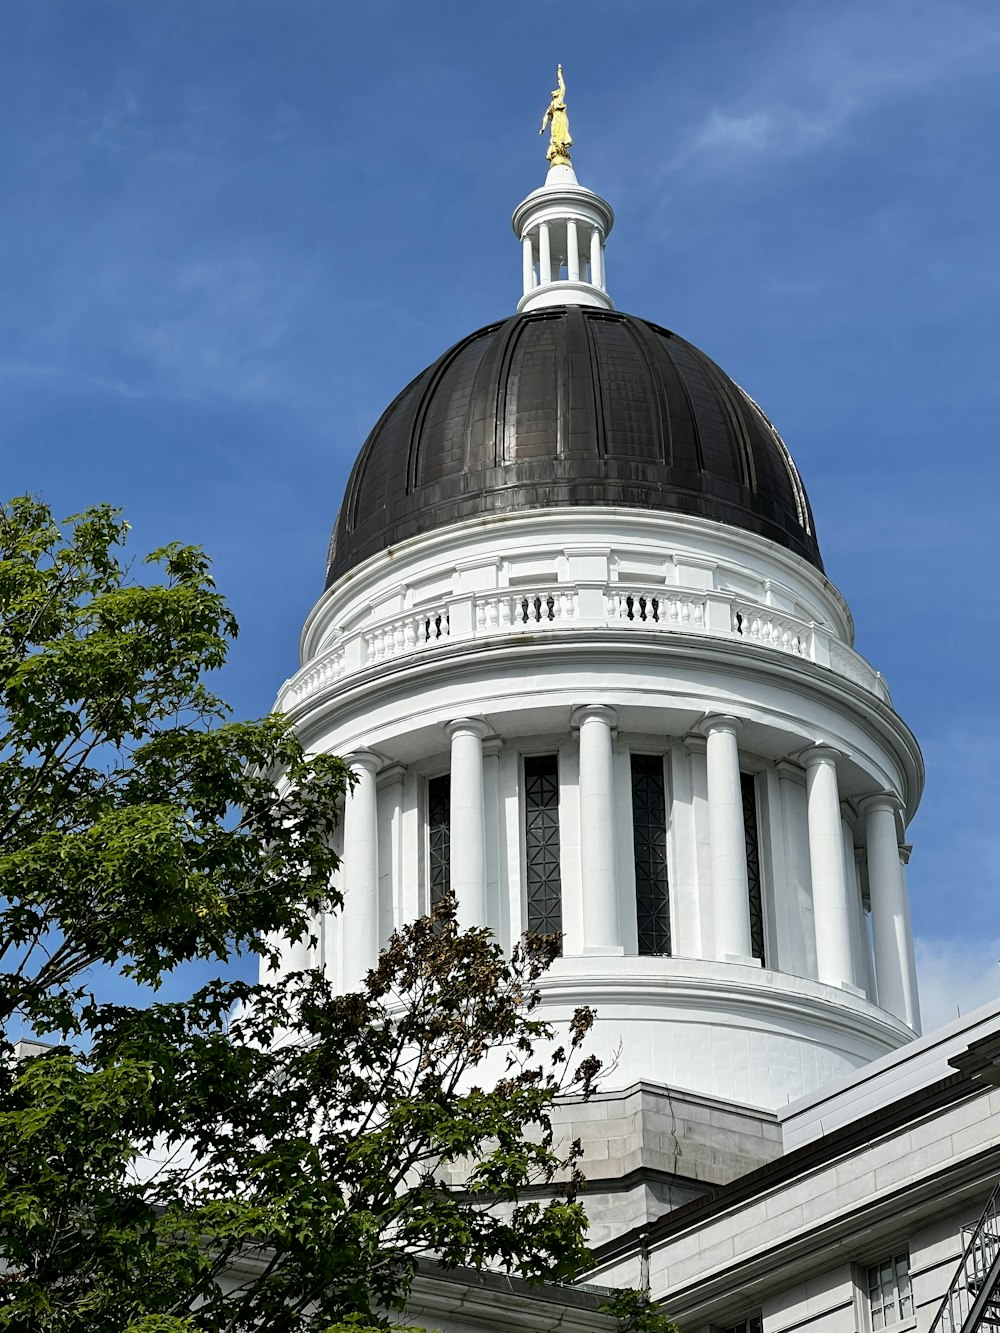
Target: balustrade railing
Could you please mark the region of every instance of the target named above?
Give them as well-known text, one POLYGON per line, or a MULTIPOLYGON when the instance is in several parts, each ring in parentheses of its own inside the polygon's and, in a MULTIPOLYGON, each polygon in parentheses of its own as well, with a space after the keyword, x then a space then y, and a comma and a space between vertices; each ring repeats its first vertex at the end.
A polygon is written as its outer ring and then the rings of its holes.
POLYGON ((734 603, 732 607, 732 633, 767 646, 808 658, 812 656, 812 632, 810 627, 795 619, 777 614, 769 608, 747 603, 734 603))
POLYGON ((448 608, 444 607, 426 611, 411 613, 379 626, 365 634, 366 650, 366 664, 370 665, 403 655, 440 639, 449 637, 450 631, 448 608))
POLYGON ((346 632, 337 644, 289 680, 279 695, 279 708, 290 708, 348 675, 434 647, 445 640, 468 640, 529 631, 610 627, 631 631, 689 633, 741 640, 826 666, 888 702, 888 692, 881 678, 862 657, 824 628, 771 608, 718 591, 688 592, 680 589, 598 585, 553 584, 529 589, 499 589, 453 597, 431 608, 407 610, 346 632))
POLYGON ((563 587, 544 591, 491 593, 477 596, 475 602, 475 628, 477 633, 487 634, 517 628, 522 626, 576 620, 578 605, 576 589, 563 587))
POLYGON ((605 603, 609 622, 648 626, 675 627, 700 630, 705 627, 706 611, 705 601, 685 594, 662 591, 654 592, 614 588, 606 594, 605 603))

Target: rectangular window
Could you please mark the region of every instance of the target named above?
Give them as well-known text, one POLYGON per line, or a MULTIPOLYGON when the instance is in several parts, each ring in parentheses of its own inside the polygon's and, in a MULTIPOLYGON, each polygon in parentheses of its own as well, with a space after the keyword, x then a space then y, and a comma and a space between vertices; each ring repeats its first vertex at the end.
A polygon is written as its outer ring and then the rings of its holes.
POLYGON ((431 911, 450 890, 450 773, 430 779, 427 784, 428 862, 429 902, 431 911))
POLYGON ((765 965, 765 940, 761 877, 759 826, 757 805, 756 780, 753 774, 741 774, 741 788, 747 862, 750 924, 751 928, 751 955, 765 965))
POLYGON ((524 762, 526 882, 527 930, 544 935, 562 932, 559 817, 558 810, 559 787, 557 755, 525 757, 524 762))
POLYGON ((910 1281, 908 1251, 903 1251, 867 1268, 867 1287, 871 1329, 875 1332, 913 1317, 913 1302, 910 1281))
POLYGON ((631 758, 631 779, 638 950, 639 955, 669 955, 671 950, 664 772, 662 756, 633 754, 631 758))

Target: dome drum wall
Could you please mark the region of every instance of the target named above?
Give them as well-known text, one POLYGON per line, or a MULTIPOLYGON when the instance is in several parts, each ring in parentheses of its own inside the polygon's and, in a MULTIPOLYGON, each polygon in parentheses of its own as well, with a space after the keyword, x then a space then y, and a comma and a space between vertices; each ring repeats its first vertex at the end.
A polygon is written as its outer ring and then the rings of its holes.
POLYGON ((702 517, 766 537, 822 569, 808 499, 786 447, 761 410, 710 359, 682 339, 646 321, 600 309, 569 306, 522 314, 468 336, 404 389, 376 425, 356 462, 334 531, 328 567, 328 586, 368 557, 413 536, 459 522, 539 508, 613 506, 702 517))
MULTIPOLYGON (((820 741, 837 752, 845 862, 866 839, 860 799, 887 790, 912 811, 921 790, 920 752, 888 704, 878 676, 849 647, 854 627, 842 598, 814 564, 752 532, 679 513, 582 506, 540 510, 433 530, 359 564, 324 595, 303 631, 303 670, 282 690, 281 701, 311 751, 376 753, 380 760, 377 854, 380 937, 429 907, 428 791, 450 772, 449 736, 457 719, 475 719, 483 738, 487 923, 508 948, 526 924, 525 766, 535 756, 550 756, 557 772, 564 955, 545 984, 544 1012, 555 1019, 601 992, 597 1043, 606 1055, 625 1043, 614 1086, 649 1079, 771 1108, 903 1043, 911 1030, 874 1001, 859 878, 849 974, 842 986, 820 980, 806 842, 807 790, 801 755, 820 741), (706 781, 705 715, 737 716, 741 771, 752 775, 758 802, 767 967, 720 959, 706 781), (610 756, 616 814, 601 826, 617 847, 614 882, 621 942, 616 955, 589 949, 579 706, 591 704, 616 723, 610 756), (662 758, 666 806, 672 934, 671 957, 639 956, 630 764, 635 755, 662 758), (751 637, 752 624, 810 632, 828 660, 801 656, 792 642, 751 637), (667 614, 681 605, 701 609, 701 627, 667 614), (539 618, 516 623, 517 609, 528 606, 539 618), (842 668, 869 672, 863 687, 842 668), (433 626, 433 637, 416 638, 420 626, 433 626)), ((343 953, 337 916, 324 921, 319 963, 339 979, 343 953)))

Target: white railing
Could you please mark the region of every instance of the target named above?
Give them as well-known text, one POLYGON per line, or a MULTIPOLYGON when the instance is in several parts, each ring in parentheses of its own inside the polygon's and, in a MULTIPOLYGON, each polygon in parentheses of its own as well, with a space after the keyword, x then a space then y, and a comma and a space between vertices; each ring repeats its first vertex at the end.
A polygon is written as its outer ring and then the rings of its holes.
POLYGON ((733 603, 731 629, 734 634, 768 647, 776 648, 806 658, 812 658, 813 630, 811 626, 789 617, 777 614, 769 608, 746 603, 733 603))
POLYGON ((618 585, 555 583, 528 589, 504 589, 453 596, 430 608, 406 610, 369 624, 362 622, 347 630, 341 639, 286 683, 279 695, 278 708, 288 709, 357 672, 450 642, 482 639, 527 632, 612 628, 630 632, 689 633, 757 645, 824 666, 889 703, 885 682, 862 657, 824 627, 720 590, 689 592, 662 587, 646 588, 618 585))
POLYGON ((309 664, 286 683, 279 695, 278 705, 283 710, 293 707, 306 698, 339 680, 344 673, 345 663, 345 649, 340 647, 325 653, 309 664))
POLYGON ((371 665, 407 654, 417 649, 449 637, 450 632, 448 607, 444 606, 421 612, 412 612, 365 632, 365 665, 371 665))
POLYGON ((704 630, 706 618, 706 604, 704 598, 699 599, 682 593, 614 588, 606 593, 605 604, 608 623, 629 624, 636 626, 704 630))
POLYGON ((487 634, 552 622, 570 622, 577 618, 578 602, 576 589, 571 587, 556 588, 548 590, 525 592, 507 592, 477 596, 475 600, 475 631, 477 635, 487 634))

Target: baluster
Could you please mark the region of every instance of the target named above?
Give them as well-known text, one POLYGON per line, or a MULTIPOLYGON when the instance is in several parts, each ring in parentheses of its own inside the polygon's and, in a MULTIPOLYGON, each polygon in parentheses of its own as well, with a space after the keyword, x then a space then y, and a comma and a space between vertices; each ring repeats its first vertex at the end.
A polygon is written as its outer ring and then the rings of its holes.
POLYGON ((393 656, 400 655, 405 650, 405 634, 403 622, 401 620, 396 622, 392 629, 392 640, 393 656))
POLYGON ((486 619, 488 628, 492 631, 496 629, 498 622, 498 600, 495 598, 490 598, 486 605, 486 619))
POLYGON ((447 607, 442 611, 441 622, 441 632, 443 637, 450 637, 450 614, 447 607))
POLYGON ((511 599, 509 595, 504 595, 499 598, 498 608, 499 616, 498 614, 499 625, 501 629, 505 629, 509 628, 512 622, 512 614, 511 599))
POLYGON ((416 623, 415 619, 412 615, 407 617, 404 623, 404 650, 407 652, 411 651, 416 647, 417 641, 416 623))
POLYGON ((481 600, 477 600, 475 606, 476 632, 480 633, 484 631, 486 627, 486 604, 481 600))

